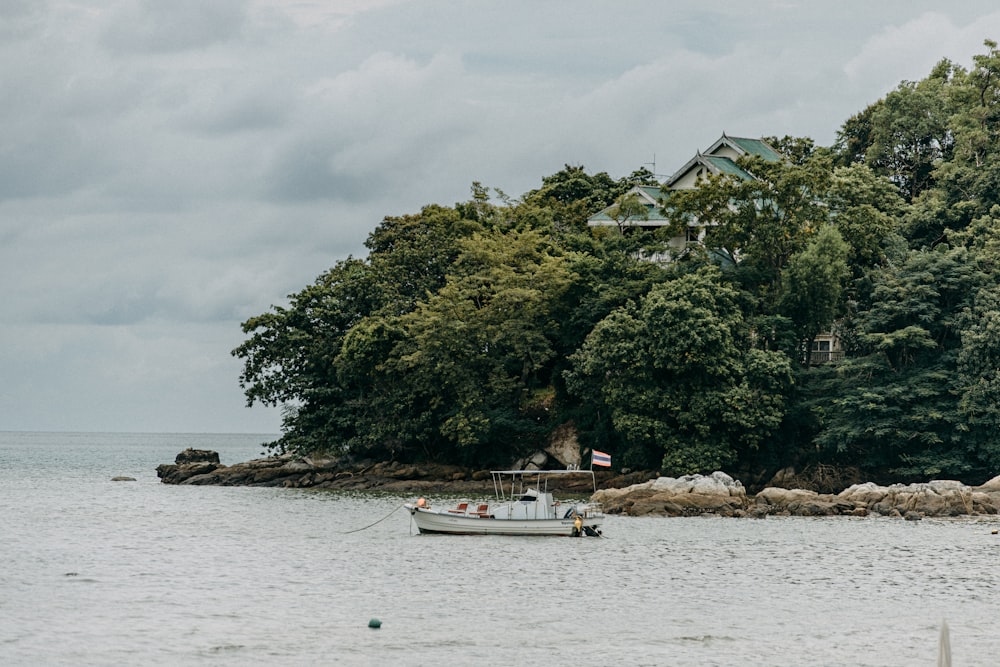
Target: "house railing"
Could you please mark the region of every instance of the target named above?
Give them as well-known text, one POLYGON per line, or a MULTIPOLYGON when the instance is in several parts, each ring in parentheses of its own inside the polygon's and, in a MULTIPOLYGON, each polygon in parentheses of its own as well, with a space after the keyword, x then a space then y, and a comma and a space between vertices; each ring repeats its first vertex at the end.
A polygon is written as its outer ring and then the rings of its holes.
POLYGON ((810 356, 810 365, 816 365, 828 363, 834 363, 842 361, 844 357, 844 351, 840 350, 832 351, 826 351, 812 350, 810 356))

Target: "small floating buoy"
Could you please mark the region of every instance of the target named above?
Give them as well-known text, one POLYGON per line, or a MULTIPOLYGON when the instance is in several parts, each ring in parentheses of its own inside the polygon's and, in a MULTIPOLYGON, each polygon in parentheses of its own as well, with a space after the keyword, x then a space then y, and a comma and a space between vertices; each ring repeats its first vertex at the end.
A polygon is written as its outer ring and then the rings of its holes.
POLYGON ((381 621, 377 618, 373 618, 369 620, 368 626, 369 628, 373 628, 377 629, 381 627, 381 621))
POLYGON ((997 535, 999 531, 996 529, 995 529, 991 531, 991 534, 996 535, 997 535))

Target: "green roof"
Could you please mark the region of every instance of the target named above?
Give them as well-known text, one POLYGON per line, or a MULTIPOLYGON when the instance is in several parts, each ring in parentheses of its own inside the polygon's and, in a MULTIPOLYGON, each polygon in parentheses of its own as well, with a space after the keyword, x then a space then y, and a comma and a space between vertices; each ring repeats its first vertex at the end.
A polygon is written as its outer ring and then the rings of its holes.
MULTIPOLYGON (((659 186, 638 186, 634 189, 640 190, 647 196, 658 203, 654 205, 644 199, 641 199, 647 208, 647 219, 635 218, 629 219, 625 224, 636 226, 642 226, 646 223, 658 224, 670 221, 662 214, 659 201, 667 198, 667 194, 662 191, 659 186)), ((613 204, 588 218, 588 224, 605 224, 610 223, 619 224, 607 214, 614 206, 613 204)))
POLYGON ((781 155, 772 148, 763 140, 728 136, 727 134, 727 139, 738 146, 749 154, 763 159, 770 162, 776 162, 781 160, 781 155))
POLYGON ((752 180, 753 176, 741 168, 732 160, 726 157, 702 155, 702 159, 709 163, 721 173, 731 175, 746 180, 752 180))

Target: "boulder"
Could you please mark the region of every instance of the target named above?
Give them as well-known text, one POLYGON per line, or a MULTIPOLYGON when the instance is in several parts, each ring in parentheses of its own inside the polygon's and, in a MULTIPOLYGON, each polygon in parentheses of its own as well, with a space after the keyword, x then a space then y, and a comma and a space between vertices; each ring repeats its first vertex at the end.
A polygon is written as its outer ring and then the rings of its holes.
POLYGON ((768 487, 757 494, 755 498, 756 507, 765 507, 770 514, 783 514, 795 516, 828 516, 853 514, 857 508, 855 504, 834 495, 820 494, 809 490, 768 487))
POLYGON ((735 480, 724 472, 718 471, 709 476, 697 475, 690 475, 679 478, 661 477, 651 481, 652 488, 658 491, 676 494, 685 493, 694 493, 706 495, 732 496, 746 499, 746 492, 741 482, 735 480))
POLYGON ((571 421, 555 428, 549 439, 549 443, 544 451, 553 459, 561 464, 565 468, 579 468, 581 464, 581 456, 577 430, 575 424, 571 421))
POLYGON ((756 504, 775 507, 782 507, 794 502, 810 501, 819 497, 819 494, 813 491, 798 489, 787 489, 779 487, 768 487, 756 494, 755 499, 756 504))
POLYGON ((210 450, 204 450, 188 448, 178 454, 175 459, 175 464, 180 465, 204 462, 219 464, 220 460, 217 452, 210 450))
POLYGON ((796 471, 794 467, 787 467, 775 473, 767 484, 770 487, 780 487, 787 488, 788 484, 792 482, 796 475, 796 471))
POLYGON ((982 485, 975 487, 975 490, 987 493, 1000 493, 1000 474, 999 476, 994 477, 982 485))
POLYGON ((547 468, 548 456, 544 451, 539 451, 528 458, 524 464, 523 469, 528 470, 542 470, 547 468))
MULTIPOLYGON (((187 450, 177 457, 186 463, 164 464, 157 467, 157 473, 163 483, 191 485, 257 486, 296 488, 307 487, 352 490, 378 489, 390 491, 432 493, 437 492, 474 493, 481 495, 493 492, 492 479, 488 472, 478 475, 478 480, 472 479, 473 471, 457 466, 434 464, 414 465, 388 462, 348 464, 330 457, 298 457, 287 453, 225 466, 214 462, 213 452, 201 453, 197 450, 187 450)), ((583 492, 592 491, 589 485, 583 492)))
POLYGON ((156 468, 157 475, 163 483, 172 484, 181 484, 186 483, 192 478, 210 473, 220 468, 225 468, 216 463, 206 462, 194 462, 196 463, 176 464, 162 464, 156 468))
POLYGON ((723 472, 716 472, 709 476, 691 475, 678 478, 662 477, 629 486, 622 489, 606 489, 597 491, 591 499, 602 504, 606 512, 627 514, 633 516, 649 515, 684 516, 707 514, 717 514, 728 516, 746 510, 749 505, 743 485, 723 472))
POLYGON ((972 489, 959 482, 951 480, 937 480, 925 483, 904 484, 896 484, 884 487, 885 495, 882 499, 870 505, 873 510, 883 514, 892 514, 894 510, 905 517, 907 512, 917 512, 924 516, 955 516, 973 513, 972 489))
POLYGON ((840 492, 838 496, 844 500, 866 506, 872 505, 883 500, 888 492, 886 488, 870 482, 862 484, 855 484, 840 492))

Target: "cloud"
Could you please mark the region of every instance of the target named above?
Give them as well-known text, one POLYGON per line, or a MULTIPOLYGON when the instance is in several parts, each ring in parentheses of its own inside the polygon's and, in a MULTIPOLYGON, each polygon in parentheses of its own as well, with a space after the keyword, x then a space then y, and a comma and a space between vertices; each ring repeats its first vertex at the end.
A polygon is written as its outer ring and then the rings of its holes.
POLYGON ((963 26, 943 11, 928 11, 898 25, 889 25, 871 36, 857 55, 847 61, 843 68, 846 75, 854 84, 863 83, 867 89, 876 89, 888 93, 902 81, 918 81, 927 76, 936 63, 945 57, 966 68, 972 67, 971 55, 984 52, 983 40, 1000 35, 1000 12, 980 14, 963 26))
POLYGON ((100 41, 113 52, 123 54, 146 53, 162 54, 207 47, 231 40, 238 36, 246 19, 246 2, 242 0, 213 0, 206 2, 199 0, 172 0, 165 2, 158 0, 129 0, 114 10, 112 18, 105 27, 100 41))
POLYGON ((99 430, 145 432, 276 432, 280 416, 277 409, 258 407, 247 409, 238 391, 234 391, 239 371, 239 362, 228 354, 239 342, 238 332, 225 333, 214 327, 157 323, 144 326, 6 326, 0 329, 0 364, 6 375, 0 391, 0 423, 6 428, 29 430, 99 430))
POLYGON ((669 173, 721 134, 799 134, 829 143, 839 124, 906 78, 921 78, 941 56, 967 64, 986 36, 1000 35, 996 10, 978 0, 945 7, 933 2, 844 3, 680 1, 671 5, 537 2, 467 3, 444 0, 239 0, 161 2, 157 0, 0 0, 0 289, 6 310, 0 326, 0 368, 7 386, 0 397, 0 428, 168 429, 240 428, 245 419, 232 350, 242 339, 239 322, 285 300, 347 254, 363 254, 363 240, 384 216, 416 212, 423 204, 463 201, 474 179, 518 197, 569 162, 622 177, 656 157, 657 171, 669 173))

